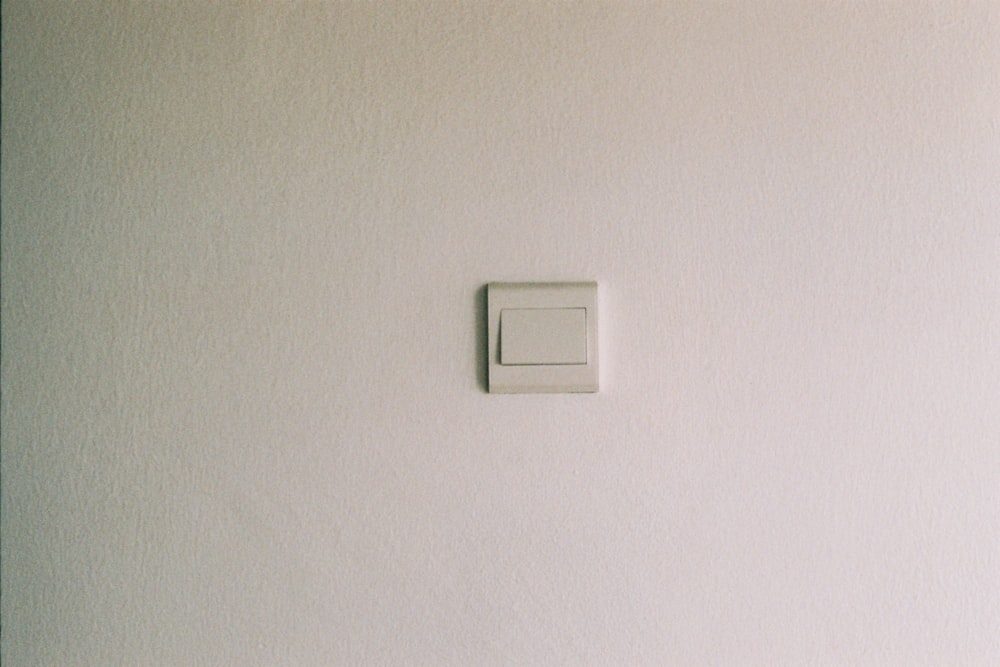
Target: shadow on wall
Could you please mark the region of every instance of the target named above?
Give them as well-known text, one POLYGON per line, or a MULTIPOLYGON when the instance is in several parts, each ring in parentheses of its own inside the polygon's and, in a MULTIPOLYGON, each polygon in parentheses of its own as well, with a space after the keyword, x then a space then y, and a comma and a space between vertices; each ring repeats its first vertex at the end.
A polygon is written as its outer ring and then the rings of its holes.
POLYGON ((483 284, 475 293, 474 302, 476 325, 475 347, 476 363, 476 373, 479 387, 484 393, 489 393, 488 370, 488 333, 487 314, 488 310, 487 293, 487 285, 483 284))

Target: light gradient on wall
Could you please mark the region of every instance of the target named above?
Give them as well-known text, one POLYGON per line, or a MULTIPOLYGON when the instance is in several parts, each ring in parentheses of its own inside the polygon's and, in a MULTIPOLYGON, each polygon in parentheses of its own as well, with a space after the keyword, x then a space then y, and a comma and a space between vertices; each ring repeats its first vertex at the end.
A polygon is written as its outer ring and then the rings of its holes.
POLYGON ((2 3, 2 658, 5 665, 207 664, 626 665, 1000 664, 1000 7, 994 2, 328 3, 2 3), (601 282, 601 394, 489 396, 481 385, 480 287, 487 282, 579 279, 601 282))

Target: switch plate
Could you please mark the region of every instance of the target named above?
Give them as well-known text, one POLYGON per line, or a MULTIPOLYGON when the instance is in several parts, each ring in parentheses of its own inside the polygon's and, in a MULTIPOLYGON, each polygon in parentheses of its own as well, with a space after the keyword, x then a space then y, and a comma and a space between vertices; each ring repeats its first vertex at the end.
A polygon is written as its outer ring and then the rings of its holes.
POLYGON ((489 392, 494 393, 569 393, 598 391, 597 282, 574 282, 570 283, 491 283, 487 286, 488 318, 489 392))

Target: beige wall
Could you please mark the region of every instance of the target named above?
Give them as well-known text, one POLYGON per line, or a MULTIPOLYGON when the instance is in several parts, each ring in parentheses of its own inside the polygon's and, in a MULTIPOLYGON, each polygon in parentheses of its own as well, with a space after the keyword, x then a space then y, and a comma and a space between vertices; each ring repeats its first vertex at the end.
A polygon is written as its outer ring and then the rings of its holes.
POLYGON ((996 2, 328 3, 81 3, 3 2, 2 273, 2 651, 4 665, 492 665, 997 665, 1000 659, 1000 6, 996 2), (481 390, 479 287, 489 280, 599 279, 602 287, 602 392, 592 396, 493 396, 481 390))

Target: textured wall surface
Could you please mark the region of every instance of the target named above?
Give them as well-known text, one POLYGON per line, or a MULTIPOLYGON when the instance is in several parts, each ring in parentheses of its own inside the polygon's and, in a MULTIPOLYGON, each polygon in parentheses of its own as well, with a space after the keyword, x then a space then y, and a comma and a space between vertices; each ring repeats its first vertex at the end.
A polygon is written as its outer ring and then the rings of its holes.
POLYGON ((4 665, 598 665, 995 665, 1000 663, 1000 6, 996 2, 454 3, 111 3, 3 2, 2 219, 2 657, 4 665), (597 279, 602 285, 602 392, 596 395, 496 396, 482 391, 480 288, 487 280, 597 279))

